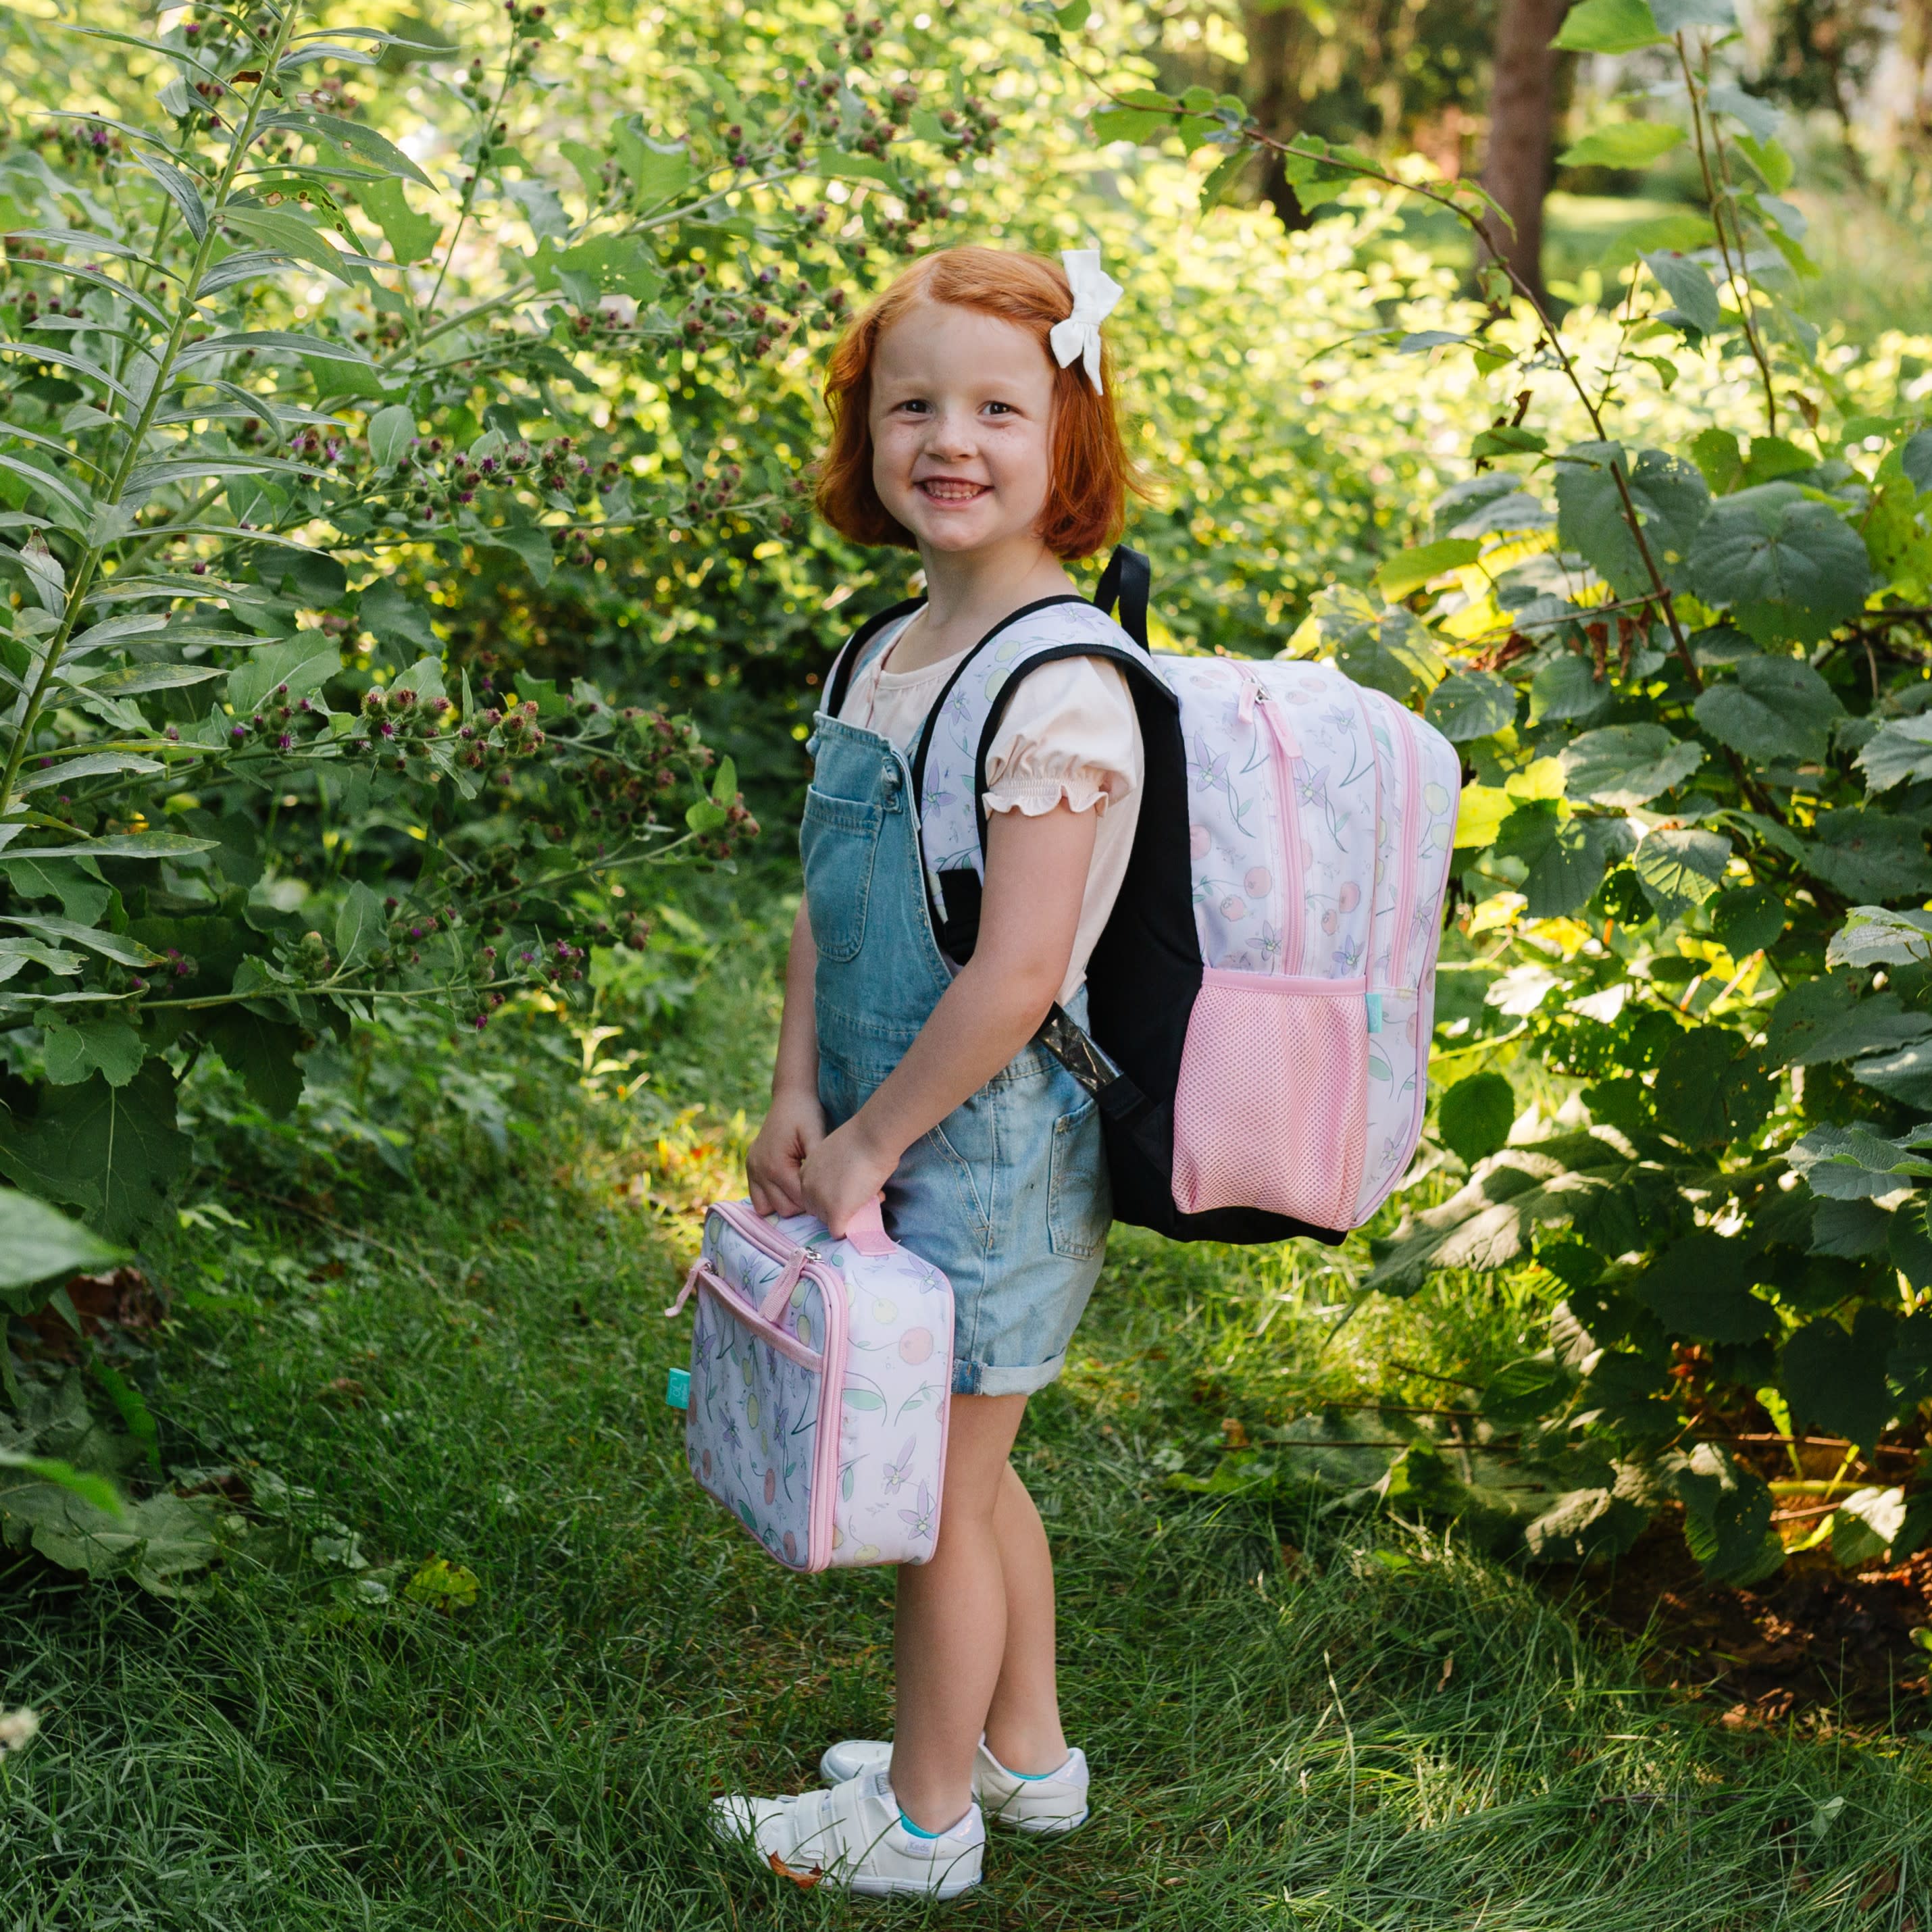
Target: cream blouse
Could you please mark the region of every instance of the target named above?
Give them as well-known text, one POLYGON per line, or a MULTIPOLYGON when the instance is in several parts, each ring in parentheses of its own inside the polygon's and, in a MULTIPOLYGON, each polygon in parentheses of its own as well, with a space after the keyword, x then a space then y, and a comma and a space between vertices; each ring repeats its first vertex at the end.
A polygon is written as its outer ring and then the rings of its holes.
MULTIPOLYGON (((986 758, 986 809, 1042 815, 1065 800, 1073 810, 1096 812, 1096 839, 1068 971, 1058 997, 1064 1005, 1084 983, 1088 960, 1115 903, 1127 867, 1144 786, 1144 754, 1136 712, 1123 672, 1106 659, 1076 657, 1052 661, 1028 674, 1006 708, 986 758)), ((854 676, 838 715, 843 722, 877 732, 909 758, 926 719, 962 653, 906 673, 890 669, 891 645, 872 652, 854 676)))

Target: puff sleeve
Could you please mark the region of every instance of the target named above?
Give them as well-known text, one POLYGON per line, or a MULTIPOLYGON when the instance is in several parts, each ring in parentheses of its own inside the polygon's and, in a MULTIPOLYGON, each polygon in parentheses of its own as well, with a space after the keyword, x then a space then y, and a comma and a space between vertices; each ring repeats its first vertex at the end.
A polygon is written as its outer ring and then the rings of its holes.
POLYGON ((1144 759, 1137 716, 1124 675, 1118 666, 1103 659, 1075 656, 1048 663, 1028 675, 1003 717, 988 754, 984 805, 989 813, 1016 810, 1032 817, 1052 811, 1064 799, 1076 812, 1091 809, 1100 814, 1139 791, 1144 780, 1144 759))

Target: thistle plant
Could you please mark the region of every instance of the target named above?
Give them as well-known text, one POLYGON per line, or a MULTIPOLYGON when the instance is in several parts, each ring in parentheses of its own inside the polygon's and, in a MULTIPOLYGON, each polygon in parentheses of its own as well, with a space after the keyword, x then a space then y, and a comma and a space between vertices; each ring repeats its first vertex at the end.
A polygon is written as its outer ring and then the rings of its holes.
POLYGON ((452 655, 436 593, 493 551, 541 586, 560 571, 596 572, 614 536, 754 531, 782 540, 800 526, 798 460, 736 428, 705 442, 668 399, 724 395, 844 312, 844 279, 871 250, 908 251, 943 196, 904 162, 904 142, 944 166, 985 151, 994 122, 976 100, 925 107, 915 87, 872 77, 885 22, 854 13, 751 98, 693 88, 679 128, 619 112, 596 142, 557 136, 548 104, 556 9, 512 0, 467 48, 309 20, 298 1, 176 9, 140 31, 100 22, 46 28, 94 67, 85 111, 57 102, 0 153, 7 243, 0 291, 0 567, 14 589, 0 616, 0 1173, 121 1239, 154 1211, 190 1151, 175 1118, 178 1082, 203 1053, 225 1060, 272 1112, 296 1105, 306 1048, 386 1008, 411 1005, 473 1028, 526 988, 575 997, 597 946, 650 943, 638 907, 653 868, 728 865, 756 831, 733 770, 676 710, 452 655), (395 98, 400 70, 441 103, 428 120, 395 98))

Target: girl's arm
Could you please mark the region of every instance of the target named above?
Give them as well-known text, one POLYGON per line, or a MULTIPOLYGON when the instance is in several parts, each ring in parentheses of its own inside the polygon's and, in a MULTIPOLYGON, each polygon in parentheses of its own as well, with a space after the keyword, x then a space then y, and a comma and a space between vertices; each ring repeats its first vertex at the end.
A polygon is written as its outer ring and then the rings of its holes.
POLYGON ((1010 811, 993 814, 988 830, 985 885, 978 940, 972 958, 952 982, 899 1065, 856 1114, 809 1153, 801 1168, 802 1192, 809 1207, 835 1234, 843 1234, 850 1216, 880 1191, 906 1150, 1006 1065, 1032 1036, 1056 999, 1071 958, 1096 834, 1094 812, 1073 812, 1065 802, 1037 817, 1010 811))
POLYGON ((795 1214, 806 1211, 800 1173, 802 1162, 825 1137, 823 1116, 818 1097, 818 1057, 814 1008, 816 955, 806 902, 802 898, 794 926, 787 968, 784 1004, 772 1086, 773 1103, 746 1158, 751 1197, 755 1210, 762 1214, 795 1214))

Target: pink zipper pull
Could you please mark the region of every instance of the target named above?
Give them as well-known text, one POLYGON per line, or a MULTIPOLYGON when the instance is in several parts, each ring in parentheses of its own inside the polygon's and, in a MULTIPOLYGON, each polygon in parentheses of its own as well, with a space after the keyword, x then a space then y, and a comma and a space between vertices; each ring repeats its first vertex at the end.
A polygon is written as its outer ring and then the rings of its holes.
POLYGON ((1244 677, 1238 706, 1238 721, 1242 725, 1246 726, 1252 724, 1256 702, 1265 700, 1266 692, 1257 680, 1250 676, 1244 677))
POLYGON ((809 1250, 802 1246, 797 1248, 768 1293, 759 1310, 763 1318, 774 1327, 778 1324, 780 1317, 810 1258, 809 1250))
POLYGON ((674 1318, 680 1312, 694 1290, 700 1275, 706 1271, 706 1264, 701 1254, 688 1270, 681 1288, 673 1304, 663 1310, 664 1318, 674 1318))

